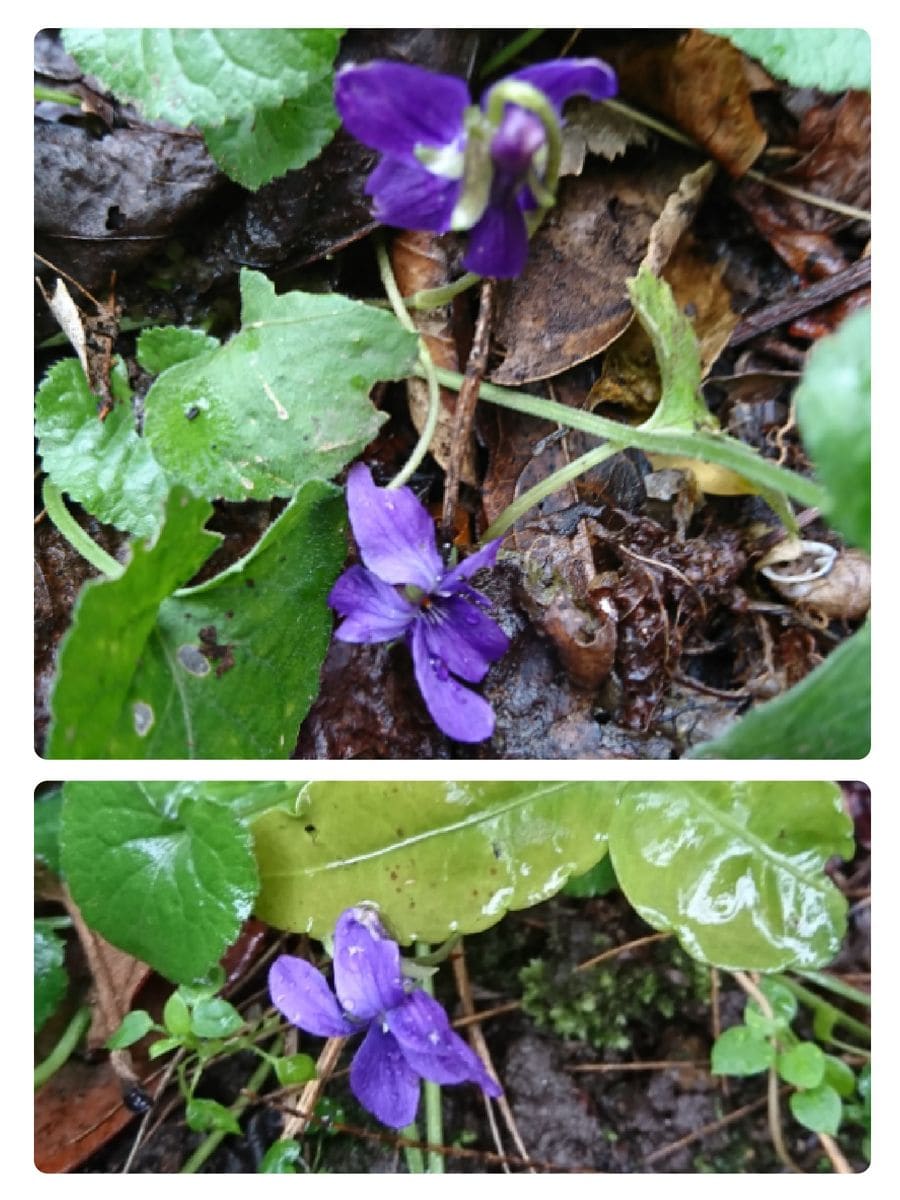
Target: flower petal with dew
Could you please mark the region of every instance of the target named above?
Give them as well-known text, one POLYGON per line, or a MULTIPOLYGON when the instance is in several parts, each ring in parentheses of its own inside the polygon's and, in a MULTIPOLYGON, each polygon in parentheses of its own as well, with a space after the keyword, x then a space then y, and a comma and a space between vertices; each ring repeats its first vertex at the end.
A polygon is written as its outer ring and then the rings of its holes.
POLYGON ((501 1089, 469 1046, 452 1030, 446 1013, 438 1002, 403 977, 398 945, 389 937, 372 907, 358 906, 341 913, 334 934, 335 997, 322 976, 310 963, 285 954, 277 958, 269 972, 269 987, 273 1003, 290 1022, 318 1036, 344 1036, 365 1030, 365 1037, 350 1066, 350 1087, 361 1104, 385 1124, 400 1129, 414 1121, 419 1099, 421 1077, 443 1085, 473 1081, 489 1095, 499 1096, 501 1089))

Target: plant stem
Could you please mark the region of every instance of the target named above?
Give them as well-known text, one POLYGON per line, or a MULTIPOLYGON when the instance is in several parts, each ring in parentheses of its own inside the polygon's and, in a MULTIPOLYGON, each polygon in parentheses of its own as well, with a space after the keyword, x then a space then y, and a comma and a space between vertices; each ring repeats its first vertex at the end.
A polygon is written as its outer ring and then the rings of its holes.
POLYGON ((48 517, 62 536, 69 542, 76 551, 101 573, 112 579, 122 577, 125 567, 105 551, 85 533, 66 507, 59 490, 48 478, 44 482, 42 494, 43 503, 48 517))
MULTIPOLYGON (((668 454, 723 464, 741 474, 741 458, 753 463, 755 474, 754 482, 773 491, 782 492, 808 507, 823 507, 825 497, 820 487, 811 480, 780 467, 749 450, 739 441, 718 433, 649 430, 630 426, 601 417, 593 413, 512 389, 482 382, 479 391, 479 398, 506 408, 607 439, 620 450, 631 447, 650 453, 668 454)), ((436 367, 439 384, 459 391, 464 378, 460 373, 436 367)))
POLYGON ((444 306, 477 283, 481 281, 481 276, 472 272, 468 272, 456 280, 448 284, 433 288, 420 290, 408 297, 402 298, 402 303, 407 310, 428 310, 444 306))
POLYGON ((479 78, 484 78, 494 73, 544 34, 545 29, 527 29, 495 53, 484 65, 479 73, 479 78))
POLYGON ((51 1052, 34 1070, 34 1089, 40 1088, 58 1070, 62 1067, 72 1054, 89 1025, 91 1018, 90 1006, 83 1006, 78 1010, 69 1023, 61 1037, 51 1052))
POLYGON ((72 93, 39 85, 34 85, 34 99, 37 101, 48 101, 70 106, 80 108, 82 103, 81 97, 72 93))
POLYGON ((867 993, 851 986, 838 979, 823 972, 809 971, 796 971, 795 974, 820 987, 853 1002, 866 1007, 871 1007, 871 996, 867 993))
MULTIPOLYGON (((425 1173, 425 1163, 422 1151, 418 1146, 410 1145, 404 1145, 404 1154, 409 1174, 418 1174, 425 1173)), ((401 1137, 411 1142, 416 1142, 420 1140, 417 1122, 413 1122, 401 1130, 401 1137)))
MULTIPOLYGON (((443 1146, 442 1098, 440 1085, 428 1080, 423 1081, 425 1105, 426 1139, 430 1146, 443 1146)), ((427 1173, 444 1174, 444 1156, 436 1150, 429 1150, 427 1154, 427 1173)), ((424 942, 416 942, 416 956, 428 957, 431 947, 424 942)), ((434 997, 434 980, 430 977, 423 982, 423 989, 429 996, 434 997)))
POLYGON ((482 541, 487 542, 504 534, 526 512, 551 494, 602 462, 620 452, 620 447, 606 443, 586 453, 544 479, 520 496, 504 510, 484 533, 482 541))
MULTIPOLYGON (((211 1131, 184 1164, 179 1173, 188 1174, 196 1173, 207 1160, 227 1135, 228 1131, 219 1129, 211 1131)), ((252 1093, 257 1092, 264 1082, 271 1069, 270 1061, 262 1059, 247 1084, 247 1091, 252 1093)), ((237 1120, 252 1101, 251 1095, 243 1095, 230 1106, 229 1110, 237 1120)), ((273 1050, 276 1054, 280 1052, 282 1040, 280 1037, 273 1045, 273 1050)))
POLYGON ((848 1029, 867 1039, 871 1038, 871 1031, 864 1023, 845 1013, 821 997, 796 982, 787 975, 780 974, 773 977, 784 986, 815 1012, 823 1014, 833 1025, 842 1024, 848 1029))

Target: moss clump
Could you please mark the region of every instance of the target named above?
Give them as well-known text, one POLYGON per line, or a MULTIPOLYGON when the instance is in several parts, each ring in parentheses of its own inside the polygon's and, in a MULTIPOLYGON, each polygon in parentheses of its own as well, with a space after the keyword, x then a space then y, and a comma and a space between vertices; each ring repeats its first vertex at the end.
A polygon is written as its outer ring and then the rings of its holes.
POLYGON ((660 1017, 670 1019, 692 1002, 706 1002, 709 996, 709 969, 691 958, 673 941, 658 944, 635 960, 614 959, 591 970, 575 973, 569 965, 535 958, 519 971, 523 1009, 539 1026, 550 1028, 560 1037, 584 1042, 599 1050, 627 1051, 631 1049, 634 1035, 639 1027, 658 1025, 660 1017))

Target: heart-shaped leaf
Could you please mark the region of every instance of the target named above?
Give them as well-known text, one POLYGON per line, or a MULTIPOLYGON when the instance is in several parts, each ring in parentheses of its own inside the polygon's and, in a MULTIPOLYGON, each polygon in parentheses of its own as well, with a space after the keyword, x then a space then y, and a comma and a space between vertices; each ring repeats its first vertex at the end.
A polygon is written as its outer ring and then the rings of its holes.
POLYGON ((493 926, 507 911, 534 905, 558 891, 570 876, 584 873, 605 854, 607 828, 618 785, 569 782, 444 783, 440 782, 312 782, 302 789, 294 813, 277 810, 265 813, 252 824, 262 884, 256 914, 280 928, 308 932, 320 939, 330 936, 341 911, 364 900, 377 904, 392 935, 405 944, 417 939, 440 943, 453 933, 472 933, 493 926))
POLYGON ((831 783, 666 783, 626 784, 613 815, 609 835, 610 853, 621 888, 643 918, 657 929, 674 930, 687 951, 700 960, 729 969, 775 971, 790 967, 814 968, 831 960, 839 949, 846 922, 847 902, 824 873, 824 865, 832 855, 852 855, 852 824, 843 809, 839 788, 831 783))

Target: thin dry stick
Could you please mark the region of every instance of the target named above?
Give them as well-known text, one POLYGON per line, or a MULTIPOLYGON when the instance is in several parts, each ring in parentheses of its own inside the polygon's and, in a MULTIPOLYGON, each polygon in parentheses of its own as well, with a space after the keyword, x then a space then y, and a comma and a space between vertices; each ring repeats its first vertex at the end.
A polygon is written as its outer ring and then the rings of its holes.
POLYGON ((666 1060, 614 1063, 596 1063, 575 1065, 567 1068, 570 1073, 595 1073, 602 1074, 623 1071, 662 1070, 688 1066, 699 1067, 708 1067, 708 1058, 685 1060, 666 1060))
POLYGON ((765 1106, 768 1102, 768 1097, 763 1097, 731 1112, 724 1117, 703 1126, 675 1141, 650 1153, 642 1159, 642 1165, 647 1166, 668 1156, 700 1139, 725 1127, 741 1119, 745 1116, 765 1106))
POLYGON ((479 312, 474 332, 472 348, 467 362, 463 381, 458 394, 454 424, 452 451, 447 466, 444 493, 442 520, 445 537, 452 541, 453 522, 458 496, 462 462, 471 437, 476 404, 481 383, 487 367, 493 306, 493 281, 485 280, 481 286, 479 312))
POLYGON ((652 935, 648 935, 606 951, 585 961, 574 968, 575 972, 585 971, 604 961, 617 956, 629 950, 635 949, 641 946, 670 939, 673 935, 669 933, 658 933, 652 935))
MULTIPOLYGON (((475 1015, 474 1003, 465 958, 463 944, 461 941, 450 956, 457 988, 464 1011, 468 1017, 475 1015)), ((527 1161, 529 1156, 520 1134, 506 1096, 502 1094, 496 1099, 511 1137, 521 1157, 527 1161)), ((479 1023, 473 1023, 469 1032, 469 1038, 475 1051, 487 1066, 491 1074, 496 1078, 496 1073, 484 1035, 479 1023)), ((486 1103, 490 1112, 489 1100, 486 1096, 486 1103)), ((502 1151, 502 1145, 498 1144, 498 1150, 502 1151)), ((491 1129, 495 1129, 494 1122, 491 1129)))
POLYGON ((831 1136, 825 1133, 819 1133, 818 1138, 836 1173, 843 1174, 854 1174, 853 1170, 837 1144, 831 1136))
MULTIPOLYGON (((767 1094, 768 1106, 768 1122, 770 1134, 777 1157, 793 1173, 804 1173, 791 1157, 784 1141, 781 1123, 778 1076, 774 1063, 769 1069, 767 1094)), ((774 1017, 774 1012, 768 999, 751 977, 744 972, 738 971, 732 973, 736 981, 755 1001, 765 1016, 771 1021, 774 1017)))
POLYGON ((343 1036, 328 1039, 320 1054, 316 1064, 316 1078, 305 1085, 300 1095, 298 1109, 290 1114, 285 1121, 282 1133, 284 1139, 296 1138, 304 1133, 323 1090, 337 1063, 346 1040, 343 1036))

